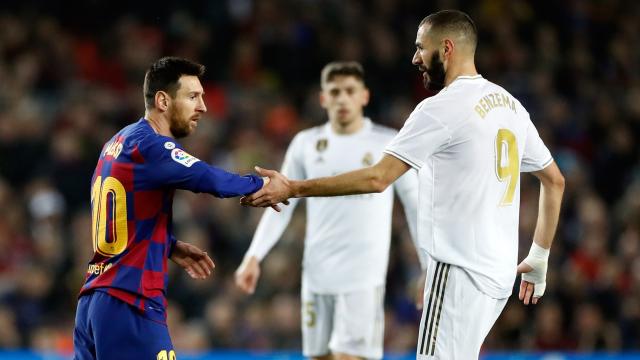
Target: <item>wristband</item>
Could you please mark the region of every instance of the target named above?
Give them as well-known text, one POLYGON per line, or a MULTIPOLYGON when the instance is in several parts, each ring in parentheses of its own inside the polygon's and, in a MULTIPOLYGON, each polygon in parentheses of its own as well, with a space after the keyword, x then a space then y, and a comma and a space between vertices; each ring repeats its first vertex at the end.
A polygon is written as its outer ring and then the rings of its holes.
POLYGON ((550 249, 546 249, 540 246, 534 241, 530 249, 527 259, 531 258, 531 260, 548 262, 548 258, 550 253, 550 249))
POLYGON ((550 249, 546 249, 533 242, 528 256, 522 261, 532 267, 532 271, 522 274, 522 278, 523 280, 534 284, 534 297, 540 298, 544 294, 546 287, 546 277, 548 262, 548 258, 550 253, 550 249))

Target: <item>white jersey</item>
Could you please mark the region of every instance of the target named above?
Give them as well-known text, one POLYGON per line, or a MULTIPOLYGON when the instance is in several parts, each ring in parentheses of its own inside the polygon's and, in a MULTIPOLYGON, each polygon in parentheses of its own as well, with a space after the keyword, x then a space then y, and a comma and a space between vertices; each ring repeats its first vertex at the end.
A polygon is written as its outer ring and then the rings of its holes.
POLYGON ((550 153, 540 138, 527 112, 520 103, 501 87, 478 76, 461 76, 438 94, 421 102, 412 113, 397 136, 388 146, 385 152, 402 160, 419 172, 418 239, 420 246, 437 261, 462 267, 471 277, 480 290, 497 299, 510 296, 516 275, 520 192, 519 173, 542 170, 553 161, 550 153))
MULTIPOLYGON (((334 197, 315 197, 307 199, 307 218, 303 265, 303 282, 313 293, 336 294, 370 288, 385 284, 390 243, 393 197, 392 186, 381 193, 334 197)), ((395 130, 375 124, 365 117, 363 128, 354 134, 342 135, 334 132, 329 123, 300 132, 295 136, 286 153, 282 173, 289 178, 298 180, 330 176, 366 167, 374 164, 381 159, 385 147, 396 134, 395 130)), ((262 260, 284 232, 299 199, 290 199, 290 206, 283 206, 281 214, 267 208, 259 224, 247 254, 262 260)), ((402 201, 414 243, 417 214, 418 181, 416 172, 412 170, 403 176, 394 186, 402 201)))

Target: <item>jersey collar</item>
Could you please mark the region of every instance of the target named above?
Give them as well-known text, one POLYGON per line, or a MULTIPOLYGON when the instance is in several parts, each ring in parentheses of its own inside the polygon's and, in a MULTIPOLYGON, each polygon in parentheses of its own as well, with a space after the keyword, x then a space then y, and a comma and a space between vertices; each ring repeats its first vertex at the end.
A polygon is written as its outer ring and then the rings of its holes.
POLYGON ((441 92, 445 91, 455 83, 459 80, 474 80, 483 79, 482 75, 480 74, 476 74, 478 75, 469 76, 471 75, 461 75, 457 77, 446 87, 441 90, 441 92))
POLYGON ((479 79, 483 78, 481 74, 479 74, 472 76, 466 75, 462 75, 458 76, 455 80, 454 78, 454 81, 461 79, 460 80, 464 79, 468 79, 472 80, 479 79))
POLYGON ((331 124, 328 120, 325 126, 325 131, 331 136, 341 137, 356 136, 366 133, 371 129, 373 125, 371 119, 367 117, 363 117, 363 126, 359 130, 354 133, 350 134, 339 134, 333 131, 332 127, 331 129, 331 124))

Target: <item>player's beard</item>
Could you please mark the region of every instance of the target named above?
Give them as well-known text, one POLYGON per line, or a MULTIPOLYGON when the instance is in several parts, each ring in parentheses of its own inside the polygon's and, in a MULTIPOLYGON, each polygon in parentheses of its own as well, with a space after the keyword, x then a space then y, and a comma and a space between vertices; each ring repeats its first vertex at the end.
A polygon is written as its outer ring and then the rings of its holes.
POLYGON ((183 138, 187 136, 191 133, 190 120, 188 119, 181 119, 175 108, 171 107, 169 111, 170 129, 171 133, 174 138, 178 139, 183 138))
POLYGON ((431 60, 428 68, 425 67, 425 71, 428 76, 424 80, 424 85, 426 89, 431 91, 438 92, 444 88, 445 77, 446 75, 443 62, 440 60, 438 52, 434 52, 431 58, 431 60))

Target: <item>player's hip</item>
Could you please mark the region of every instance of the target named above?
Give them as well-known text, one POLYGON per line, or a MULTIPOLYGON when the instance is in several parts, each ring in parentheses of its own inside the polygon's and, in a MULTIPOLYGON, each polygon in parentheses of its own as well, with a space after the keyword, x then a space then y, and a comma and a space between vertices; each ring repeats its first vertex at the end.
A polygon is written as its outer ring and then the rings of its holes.
POLYGON ((477 359, 481 344, 506 304, 506 299, 496 299, 479 290, 463 268, 453 265, 434 261, 428 269, 425 285, 423 312, 420 325, 416 354, 418 359, 477 359))

